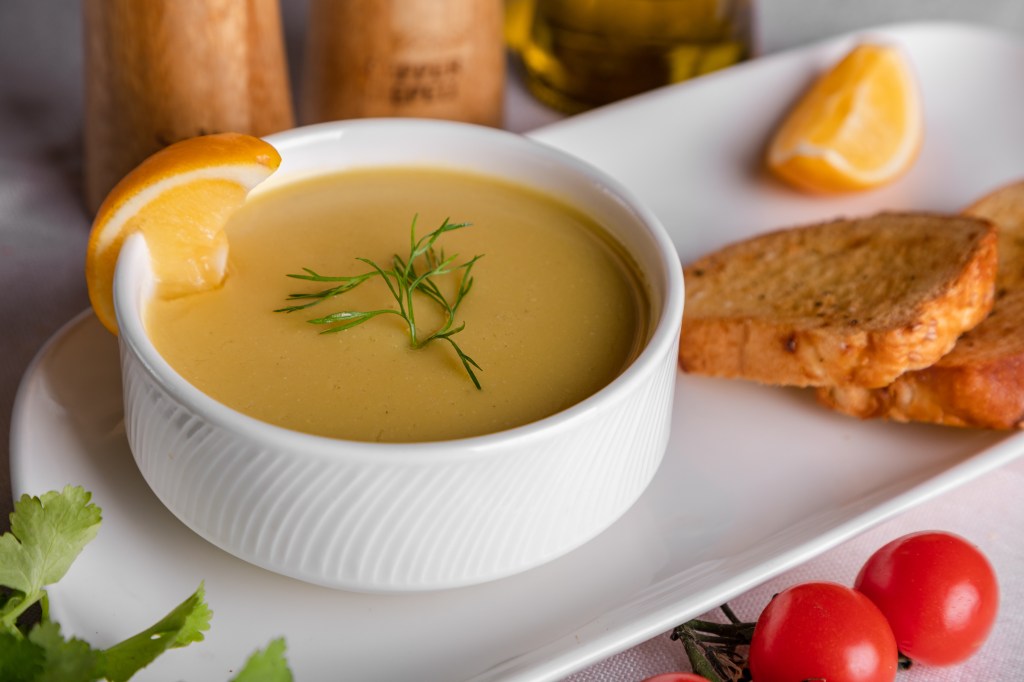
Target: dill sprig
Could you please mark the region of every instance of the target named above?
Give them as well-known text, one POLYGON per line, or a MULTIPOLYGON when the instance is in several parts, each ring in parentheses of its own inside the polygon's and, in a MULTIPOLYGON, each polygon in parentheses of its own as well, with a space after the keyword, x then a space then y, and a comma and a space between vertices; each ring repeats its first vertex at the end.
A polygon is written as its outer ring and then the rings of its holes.
POLYGON ((391 314, 400 316, 408 325, 411 348, 419 349, 436 340, 444 341, 451 345, 476 388, 482 388, 473 369, 481 370, 480 366, 462 350, 453 337, 465 329, 465 323, 455 325, 457 310, 473 286, 472 267, 482 256, 478 255, 460 265, 455 263, 458 255, 446 256, 443 248, 435 248, 436 242, 446 233, 467 227, 472 223, 452 223, 446 218, 438 229, 417 239, 416 234, 417 217, 413 217, 410 233, 410 249, 408 257, 392 256, 391 268, 384 268, 373 260, 362 257, 355 259, 371 267, 370 271, 354 276, 324 276, 308 268, 302 268, 305 274, 288 274, 291 278, 335 285, 315 292, 289 294, 287 301, 304 301, 274 311, 288 313, 304 310, 351 290, 368 280, 378 277, 385 282, 398 307, 365 311, 345 310, 308 320, 310 324, 328 326, 319 333, 336 333, 358 326, 380 315, 391 314), (445 316, 445 322, 433 332, 423 335, 417 325, 413 298, 416 292, 424 294, 441 308, 445 316), (454 298, 450 303, 434 279, 460 271, 461 276, 454 298))

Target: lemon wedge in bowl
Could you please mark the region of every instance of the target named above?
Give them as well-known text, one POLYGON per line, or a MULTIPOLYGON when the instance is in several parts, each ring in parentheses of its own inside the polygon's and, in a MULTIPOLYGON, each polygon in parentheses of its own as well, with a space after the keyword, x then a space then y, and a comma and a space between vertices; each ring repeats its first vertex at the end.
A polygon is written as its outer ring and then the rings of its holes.
POLYGON ((223 280, 227 262, 227 242, 222 229, 230 216, 244 201, 249 191, 272 174, 280 166, 281 157, 272 145, 256 137, 235 133, 222 133, 191 138, 173 144, 153 154, 127 175, 113 188, 101 205, 93 222, 87 247, 85 271, 90 303, 100 322, 115 335, 118 331, 113 299, 114 270, 122 246, 129 235, 140 231, 146 240, 158 284, 157 294, 166 298, 218 287, 223 280))

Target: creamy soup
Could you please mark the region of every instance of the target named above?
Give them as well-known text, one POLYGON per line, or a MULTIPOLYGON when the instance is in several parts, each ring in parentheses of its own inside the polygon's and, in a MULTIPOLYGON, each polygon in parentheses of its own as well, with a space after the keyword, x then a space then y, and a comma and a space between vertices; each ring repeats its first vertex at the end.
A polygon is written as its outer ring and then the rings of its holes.
MULTIPOLYGON (((146 319, 149 334, 163 357, 190 382, 220 402, 263 421, 314 434, 363 441, 405 442, 442 440, 486 434, 533 422, 578 403, 612 381, 633 360, 649 330, 644 285, 623 251, 593 220, 555 199, 529 189, 488 178, 432 169, 368 169, 312 178, 256 194, 228 224, 229 268, 224 286, 211 292, 149 303, 146 319), (418 237, 437 229, 445 219, 473 224, 442 236, 436 245, 461 263, 481 254, 472 271, 474 284, 457 311, 456 323, 466 327, 452 338, 479 365, 477 390, 451 345, 439 340, 412 350, 407 323, 397 315, 382 314, 359 326, 329 335, 307 320, 339 311, 365 311, 398 307, 381 278, 374 276, 342 295, 295 313, 273 312, 289 303, 288 294, 318 291, 330 285, 287 278, 308 268, 322 275, 358 275, 371 269, 356 258, 368 258, 388 268, 395 254, 407 257, 414 217, 418 237)), ((444 320, 440 306, 420 294, 414 300, 417 328, 430 332, 444 320)), ((460 273, 440 277, 441 290, 453 298, 460 273)))

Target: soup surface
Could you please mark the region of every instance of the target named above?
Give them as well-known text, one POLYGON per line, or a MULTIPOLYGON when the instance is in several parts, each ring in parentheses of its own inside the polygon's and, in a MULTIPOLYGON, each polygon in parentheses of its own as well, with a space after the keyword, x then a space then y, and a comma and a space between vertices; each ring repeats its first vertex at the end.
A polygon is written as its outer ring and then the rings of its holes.
MULTIPOLYGON (((559 201, 526 188, 484 177, 431 169, 393 168, 346 172, 303 180, 254 195, 228 224, 229 268, 225 284, 217 290, 168 300, 154 299, 147 308, 147 329, 158 350, 185 379, 222 403, 264 421, 313 434, 363 441, 406 442, 460 438, 496 432, 541 419, 581 401, 613 380, 634 357, 647 333, 645 289, 620 248, 590 219, 559 201), (437 229, 445 219, 473 225, 442 236, 436 245, 461 263, 481 254, 472 271, 474 284, 457 311, 456 323, 466 327, 452 338, 479 365, 477 390, 452 347, 441 340, 413 350, 406 321, 387 313, 345 331, 327 334, 307 320, 336 312, 398 308, 382 278, 372 277, 350 291, 302 311, 282 314, 288 294, 317 291, 331 285, 285 277, 309 268, 323 275, 357 275, 371 270, 360 257, 390 268, 393 255, 408 256, 413 218, 418 237, 437 229)), ((430 333, 444 321, 440 306, 419 294, 414 302, 417 327, 430 333)), ((452 301, 462 273, 440 276, 439 285, 452 301)))

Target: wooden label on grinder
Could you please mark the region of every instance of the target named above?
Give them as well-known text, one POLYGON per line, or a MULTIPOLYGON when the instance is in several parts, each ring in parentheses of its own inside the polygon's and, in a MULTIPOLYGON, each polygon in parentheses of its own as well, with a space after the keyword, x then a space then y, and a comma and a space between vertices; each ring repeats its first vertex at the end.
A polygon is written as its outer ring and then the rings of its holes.
POLYGON ((449 119, 495 126, 501 126, 505 69, 501 0, 349 0, 345 2, 314 0, 311 5, 303 95, 303 118, 308 122, 379 116, 398 116, 449 119))

